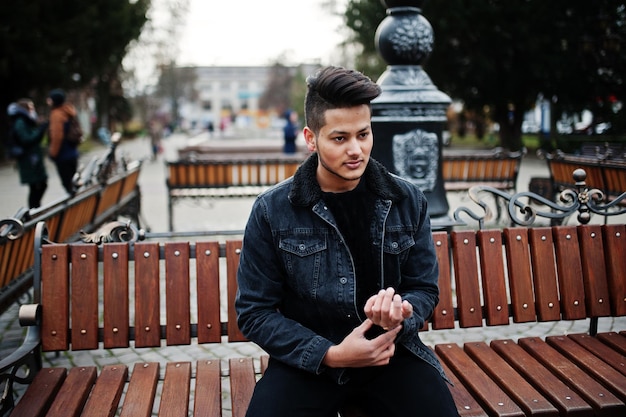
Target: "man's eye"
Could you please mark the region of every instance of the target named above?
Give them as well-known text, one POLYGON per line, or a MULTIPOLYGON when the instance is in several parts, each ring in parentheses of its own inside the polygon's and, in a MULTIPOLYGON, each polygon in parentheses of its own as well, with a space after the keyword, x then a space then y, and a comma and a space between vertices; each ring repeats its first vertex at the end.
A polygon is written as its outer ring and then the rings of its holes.
POLYGON ((333 140, 337 142, 340 142, 344 140, 345 138, 342 136, 338 136, 340 137, 334 137, 333 140))

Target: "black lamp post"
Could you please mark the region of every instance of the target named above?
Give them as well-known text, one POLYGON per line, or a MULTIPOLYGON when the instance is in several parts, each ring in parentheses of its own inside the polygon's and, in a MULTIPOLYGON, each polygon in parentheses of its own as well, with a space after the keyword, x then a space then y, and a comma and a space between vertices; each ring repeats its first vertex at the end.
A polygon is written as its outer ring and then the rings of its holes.
POLYGON ((421 7, 425 0, 381 0, 387 9, 387 16, 378 27, 375 40, 378 51, 388 66, 377 82, 382 87, 382 94, 372 102, 372 124, 376 142, 371 155, 394 173, 418 185, 428 198, 430 218, 434 229, 449 228, 454 224, 448 214, 449 208, 442 178, 442 134, 447 121, 447 110, 452 100, 444 93, 438 90, 421 66, 432 50, 433 44, 433 31, 431 25, 421 14, 421 7))

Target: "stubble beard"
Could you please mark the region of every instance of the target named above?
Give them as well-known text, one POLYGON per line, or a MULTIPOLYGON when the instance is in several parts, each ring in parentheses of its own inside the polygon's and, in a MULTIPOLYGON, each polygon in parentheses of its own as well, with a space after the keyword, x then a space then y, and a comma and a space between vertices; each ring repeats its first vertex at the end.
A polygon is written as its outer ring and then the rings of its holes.
POLYGON ((347 182, 350 182, 356 184, 359 182, 363 175, 364 171, 357 177, 347 177, 342 175, 338 172, 332 169, 318 153, 319 162, 322 167, 325 171, 329 173, 333 176, 347 182))

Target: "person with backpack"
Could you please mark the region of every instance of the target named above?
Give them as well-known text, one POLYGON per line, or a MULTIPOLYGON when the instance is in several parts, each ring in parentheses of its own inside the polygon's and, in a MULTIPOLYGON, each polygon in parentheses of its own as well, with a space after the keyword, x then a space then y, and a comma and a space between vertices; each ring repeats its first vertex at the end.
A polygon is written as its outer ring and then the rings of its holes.
POLYGON ((47 102, 51 109, 49 120, 49 146, 48 153, 50 158, 54 161, 63 186, 67 192, 72 196, 75 192, 75 187, 73 183, 73 178, 77 170, 79 153, 77 147, 79 142, 67 139, 66 136, 73 118, 77 118, 77 112, 75 108, 72 104, 66 102, 66 96, 64 91, 60 89, 54 89, 49 94, 47 102))
POLYGON ((44 194, 47 188, 47 173, 44 163, 44 150, 40 146, 47 127, 47 122, 39 126, 34 104, 30 99, 21 99, 8 106, 7 113, 10 119, 10 128, 9 135, 11 142, 11 155, 17 162, 20 179, 20 183, 29 185, 28 205, 30 209, 39 207, 44 194))

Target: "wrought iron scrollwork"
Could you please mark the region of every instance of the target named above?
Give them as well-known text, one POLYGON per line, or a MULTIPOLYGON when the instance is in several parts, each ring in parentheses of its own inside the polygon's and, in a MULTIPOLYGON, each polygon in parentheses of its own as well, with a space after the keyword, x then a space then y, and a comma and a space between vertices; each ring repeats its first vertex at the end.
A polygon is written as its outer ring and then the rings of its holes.
POLYGON ((515 225, 526 226, 532 225, 539 217, 561 222, 565 219, 577 213, 577 219, 580 224, 587 224, 591 219, 591 214, 597 214, 603 216, 610 216, 626 214, 626 206, 622 203, 626 201, 626 192, 606 203, 604 194, 600 189, 590 188, 586 185, 586 172, 582 169, 576 169, 573 174, 575 182, 575 189, 565 189, 558 196, 557 203, 549 200, 536 193, 527 191, 517 193, 512 195, 489 186, 475 186, 470 188, 468 192, 470 199, 482 208, 484 214, 478 214, 467 207, 460 207, 454 211, 454 220, 461 224, 466 224, 462 217, 466 215, 479 223, 479 228, 483 228, 485 222, 493 219, 493 211, 481 196, 485 193, 492 194, 507 202, 508 216, 515 225), (539 203, 540 209, 532 205, 532 202, 539 203))
POLYGON ((15 240, 19 238, 23 235, 25 230, 23 222, 21 220, 14 218, 8 218, 0 220, 0 244, 4 243, 8 240, 15 240))
POLYGON ((103 225, 99 229, 92 233, 81 232, 81 240, 86 243, 94 243, 98 244, 116 242, 134 242, 138 240, 143 240, 145 231, 139 230, 129 221, 127 222, 114 221, 103 225))

